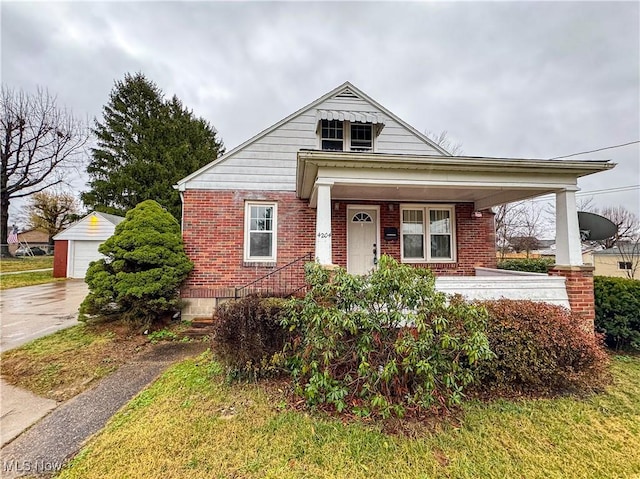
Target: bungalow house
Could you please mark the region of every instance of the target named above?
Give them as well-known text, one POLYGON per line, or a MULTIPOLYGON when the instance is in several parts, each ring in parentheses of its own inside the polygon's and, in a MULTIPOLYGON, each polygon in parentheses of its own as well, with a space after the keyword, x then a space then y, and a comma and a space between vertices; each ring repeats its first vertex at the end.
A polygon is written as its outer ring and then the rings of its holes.
POLYGON ((186 304, 183 317, 209 316, 217 301, 236 296, 254 288, 299 288, 304 262, 312 258, 324 265, 339 265, 358 275, 373 269, 380 255, 385 253, 404 263, 432 269, 438 277, 437 285, 442 291, 462 293, 472 298, 504 297, 531 298, 570 306, 593 320, 592 268, 583 267, 576 207, 577 178, 614 167, 610 161, 551 160, 453 156, 347 81, 177 183, 183 203, 182 228, 186 251, 195 265, 181 292, 186 304), (512 274, 497 270, 493 206, 551 193, 556 193, 557 229, 557 265, 548 275, 512 274))

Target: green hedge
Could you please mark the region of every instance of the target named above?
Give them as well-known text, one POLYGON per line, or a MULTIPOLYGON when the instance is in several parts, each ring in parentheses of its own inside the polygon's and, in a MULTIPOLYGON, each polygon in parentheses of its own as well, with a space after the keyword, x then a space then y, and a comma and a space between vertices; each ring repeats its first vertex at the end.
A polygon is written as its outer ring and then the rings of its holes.
POLYGON ((595 323, 598 330, 605 333, 607 344, 611 347, 617 349, 631 349, 640 350, 640 281, 632 279, 595 276, 594 281, 596 319, 595 323))
POLYGON ((539 273, 547 273, 549 267, 554 264, 554 260, 549 258, 531 258, 527 259, 512 259, 500 261, 498 264, 498 268, 508 270, 539 273))

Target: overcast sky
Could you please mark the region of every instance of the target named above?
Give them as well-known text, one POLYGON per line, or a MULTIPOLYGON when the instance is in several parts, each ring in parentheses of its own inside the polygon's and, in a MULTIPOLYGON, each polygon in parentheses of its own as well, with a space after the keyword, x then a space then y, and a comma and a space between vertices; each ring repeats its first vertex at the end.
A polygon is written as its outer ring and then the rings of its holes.
MULTIPOLYGON (((177 95, 187 106, 216 126, 228 150, 347 80, 419 130, 438 132, 446 129, 467 155, 524 158, 551 158, 640 140, 640 2, 576 2, 566 3, 518 2, 358 3, 76 2, 34 3, 1 2, 1 78, 5 85, 30 91, 43 85, 79 117, 98 118, 114 83, 128 72, 141 71, 168 95, 177 95)), ((600 205, 623 205, 640 215, 640 145, 635 145, 572 157, 579 159, 610 159, 619 164, 614 170, 580 180, 582 198, 591 196, 600 205)))

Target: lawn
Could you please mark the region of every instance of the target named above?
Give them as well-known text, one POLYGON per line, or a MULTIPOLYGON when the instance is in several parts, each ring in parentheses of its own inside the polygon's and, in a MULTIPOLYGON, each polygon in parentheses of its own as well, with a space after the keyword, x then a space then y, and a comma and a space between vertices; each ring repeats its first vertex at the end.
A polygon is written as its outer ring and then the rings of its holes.
POLYGON ((38 256, 34 257, 6 258, 0 258, 0 272, 4 273, 22 271, 35 270, 49 268, 53 268, 53 256, 38 256))
POLYGON ((64 280, 64 278, 53 278, 52 268, 53 266, 53 257, 49 256, 42 256, 38 257, 10 258, 0 258, 0 290, 25 286, 28 286, 47 283, 59 280, 64 280), (49 271, 42 271, 29 273, 5 274, 6 273, 14 273, 22 271, 39 270, 41 269, 49 269, 49 271))
POLYGON ((387 435, 376 425, 343 422, 317 414, 299 412, 288 407, 283 394, 271 386, 268 390, 261 385, 227 384, 218 364, 206 355, 174 366, 149 388, 135 398, 109 422, 105 429, 86 446, 59 478, 259 478, 367 478, 376 477, 411 478, 602 478, 640 477, 640 358, 617 356, 612 362, 614 382, 607 392, 580 400, 576 398, 483 402, 475 401, 465 405, 461 422, 453 422, 410 436, 387 435))
POLYGON ((83 324, 66 329, 36 340, 16 349, 10 350, 1 355, 2 369, 2 377, 11 384, 27 389, 41 396, 60 401, 71 398, 94 384, 99 379, 114 371, 121 365, 131 360, 147 341, 147 337, 132 334, 126 327, 115 325, 89 327, 83 324))

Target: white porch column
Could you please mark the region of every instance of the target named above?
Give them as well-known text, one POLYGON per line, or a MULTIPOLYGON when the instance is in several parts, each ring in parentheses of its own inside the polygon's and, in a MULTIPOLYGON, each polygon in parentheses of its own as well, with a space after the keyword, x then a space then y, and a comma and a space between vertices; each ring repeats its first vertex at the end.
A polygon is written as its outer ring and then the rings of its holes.
POLYGON ((566 189, 556 193, 556 265, 578 266, 582 266, 581 241, 578 220, 575 194, 577 189, 566 189))
POLYGON ((316 236, 316 240, 315 255, 318 262, 323 265, 332 265, 332 239, 331 216, 331 184, 327 184, 318 182, 317 187, 316 236))

